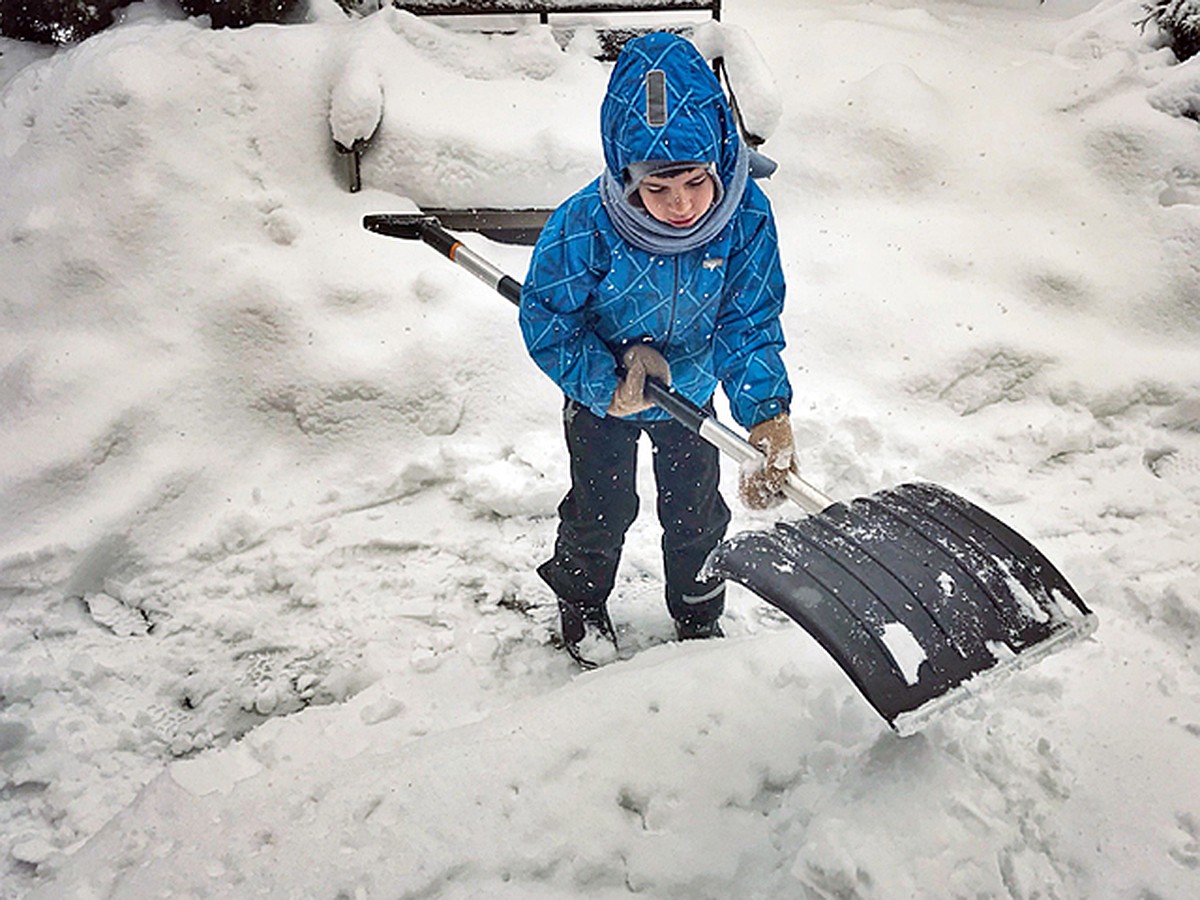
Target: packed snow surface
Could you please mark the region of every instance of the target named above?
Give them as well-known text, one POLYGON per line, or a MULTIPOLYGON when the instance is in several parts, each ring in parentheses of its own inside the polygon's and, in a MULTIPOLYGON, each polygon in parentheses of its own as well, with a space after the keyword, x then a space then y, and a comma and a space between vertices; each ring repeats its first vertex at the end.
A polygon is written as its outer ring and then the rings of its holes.
MULTIPOLYGON (((980 692, 905 739, 892 734, 810 636, 744 590, 731 589, 725 640, 675 644, 661 595, 658 535, 648 484, 611 606, 624 658, 584 675, 552 643, 555 607, 532 569, 548 555, 567 477, 556 390, 526 358, 509 304, 426 248, 364 232, 361 216, 428 205, 553 203, 594 176, 600 158, 594 124, 608 69, 592 58, 586 30, 564 50, 538 26, 507 37, 466 34, 392 10, 352 20, 321 0, 303 24, 211 32, 164 4, 135 4, 118 27, 57 53, 0 42, 0 896, 7 898, 198 896, 528 898, 928 897, 1196 898, 1200 889, 1200 59, 1182 64, 1137 26, 1139 0, 738 1, 700 42, 724 50, 779 172, 765 185, 776 209, 789 294, 785 317, 800 468, 813 485, 845 499, 918 478, 950 486, 1013 525, 1059 565, 1102 622, 1094 637, 980 692), (344 146, 367 136, 362 193, 348 193, 344 146)), ((470 245, 519 278, 529 251, 473 236, 470 245)), ((735 530, 766 527, 780 511, 736 514, 735 530)))

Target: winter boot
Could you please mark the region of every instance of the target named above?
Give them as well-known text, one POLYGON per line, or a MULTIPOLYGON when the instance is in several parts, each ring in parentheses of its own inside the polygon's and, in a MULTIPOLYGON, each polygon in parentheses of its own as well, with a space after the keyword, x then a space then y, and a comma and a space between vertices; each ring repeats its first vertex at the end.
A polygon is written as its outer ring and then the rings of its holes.
POLYGON ((698 621, 687 619, 676 619, 675 624, 677 638, 681 641, 702 639, 721 638, 725 636, 718 619, 707 621, 698 621))
POLYGON ((611 662, 617 658, 618 648, 614 627, 604 605, 570 603, 560 599, 558 603, 561 623, 561 634, 565 649, 581 668, 592 669, 611 662))

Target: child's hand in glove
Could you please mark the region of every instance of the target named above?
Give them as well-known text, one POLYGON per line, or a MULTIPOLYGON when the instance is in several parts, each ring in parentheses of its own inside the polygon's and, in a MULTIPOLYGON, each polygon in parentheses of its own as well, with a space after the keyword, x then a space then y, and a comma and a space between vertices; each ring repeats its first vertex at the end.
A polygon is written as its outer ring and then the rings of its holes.
POLYGON ((794 439, 788 414, 782 413, 755 425, 749 430, 748 441, 763 452, 766 458, 763 465, 743 468, 739 475, 739 496, 746 507, 759 510, 776 506, 783 498, 781 491, 789 470, 796 470, 794 455, 794 439))
POLYGON ((607 412, 611 416, 625 417, 651 408, 654 404, 644 396, 645 379, 649 376, 657 379, 666 384, 670 385, 670 371, 668 363, 662 355, 647 344, 635 344, 626 351, 623 358, 625 373, 624 377, 620 379, 607 412))

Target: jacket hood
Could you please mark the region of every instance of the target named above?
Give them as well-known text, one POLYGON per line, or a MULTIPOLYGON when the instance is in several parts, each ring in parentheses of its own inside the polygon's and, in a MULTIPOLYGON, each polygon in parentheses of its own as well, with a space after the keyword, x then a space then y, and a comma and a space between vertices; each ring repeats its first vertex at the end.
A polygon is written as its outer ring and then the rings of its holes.
POLYGON ((655 32, 626 42, 612 73, 600 114, 600 130, 607 170, 621 184, 626 167, 644 160, 713 163, 723 185, 731 185, 737 165, 740 141, 733 114, 713 70, 691 43, 671 33, 655 32))

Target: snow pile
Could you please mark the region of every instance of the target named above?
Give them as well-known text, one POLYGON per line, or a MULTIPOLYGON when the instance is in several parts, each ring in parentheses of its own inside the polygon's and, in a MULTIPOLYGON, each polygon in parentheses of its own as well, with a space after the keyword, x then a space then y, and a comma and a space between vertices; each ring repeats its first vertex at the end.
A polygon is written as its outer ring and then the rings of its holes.
POLYGON ((734 98, 743 128, 747 134, 763 140, 769 139, 776 131, 783 113, 782 100, 770 67, 760 54, 752 36, 743 28, 712 20, 696 28, 692 40, 699 51, 709 60, 722 59, 723 72, 734 98))
MULTIPOLYGON (((628 659, 583 676, 551 644, 554 606, 532 571, 553 543, 555 506, 567 483, 556 392, 525 358, 510 306, 425 248, 364 233, 361 216, 433 203, 551 203, 596 175, 595 111, 606 71, 577 46, 561 52, 538 28, 507 38, 461 35, 391 10, 355 22, 324 13, 306 25, 209 32, 149 5, 106 34, 44 59, 5 43, 0 120, 0 772, 4 897, 176 894, 553 897, 920 896, 936 883, 953 896, 1192 896, 1200 842, 1200 589, 1195 550, 1200 498, 1200 197, 1197 62, 1179 65, 1137 33, 1138 3, 805 5, 759 0, 734 14, 766 64, 741 56, 759 121, 771 122, 771 96, 786 99, 765 150, 782 165, 770 183, 791 290, 786 320, 802 471, 831 495, 848 498, 917 477, 945 483, 1013 524, 1059 565, 1102 620, 1095 640, 1043 661, 903 741, 893 736, 809 637, 744 591, 732 590, 726 641, 675 645, 663 605, 652 503, 632 530, 613 611, 628 659), (352 142, 374 130, 361 194, 350 195, 332 137, 352 142)), ((467 239, 518 277, 528 251, 467 239)), ((737 511, 736 529, 765 525, 769 516, 737 511)))

